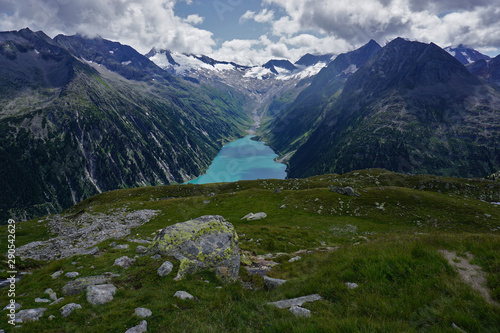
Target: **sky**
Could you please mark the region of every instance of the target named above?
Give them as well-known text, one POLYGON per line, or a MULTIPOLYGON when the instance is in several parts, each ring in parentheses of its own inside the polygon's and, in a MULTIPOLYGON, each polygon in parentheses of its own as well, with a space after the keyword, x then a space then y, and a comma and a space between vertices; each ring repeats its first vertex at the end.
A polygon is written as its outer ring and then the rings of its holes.
POLYGON ((305 54, 338 54, 360 47, 372 39, 383 45, 397 36, 428 43, 433 42, 442 47, 464 44, 491 56, 500 54, 500 0, 271 0, 0 0, 0 31, 17 30, 27 27, 36 31, 41 30, 53 38, 58 34, 72 35, 78 33, 92 37, 97 36, 127 44, 144 54, 154 47, 185 53, 204 54, 219 60, 232 61, 244 65, 260 65, 271 59, 287 59, 295 61, 305 54))

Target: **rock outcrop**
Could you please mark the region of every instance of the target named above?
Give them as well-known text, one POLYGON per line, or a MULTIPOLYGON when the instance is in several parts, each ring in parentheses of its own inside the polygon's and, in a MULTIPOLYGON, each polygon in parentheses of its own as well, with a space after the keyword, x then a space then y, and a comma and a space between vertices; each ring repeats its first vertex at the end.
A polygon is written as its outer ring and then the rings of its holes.
POLYGON ((39 241, 30 243, 17 248, 17 254, 23 258, 30 258, 38 260, 51 260, 69 257, 75 255, 95 255, 99 250, 95 245, 111 238, 122 238, 130 234, 130 230, 150 221, 154 217, 158 214, 158 211, 150 210, 142 210, 127 213, 121 209, 108 214, 91 214, 83 212, 77 216, 64 217, 56 216, 48 223, 51 233, 55 233, 59 235, 46 241, 39 241))
POLYGON ((232 224, 226 221, 220 216, 203 216, 196 219, 181 223, 176 224, 163 229, 154 239, 147 251, 151 254, 159 253, 163 255, 172 256, 180 261, 180 267, 176 279, 180 279, 188 274, 192 274, 204 270, 214 271, 219 279, 223 282, 235 282, 238 277, 240 262, 240 258, 238 244, 238 236, 232 224))

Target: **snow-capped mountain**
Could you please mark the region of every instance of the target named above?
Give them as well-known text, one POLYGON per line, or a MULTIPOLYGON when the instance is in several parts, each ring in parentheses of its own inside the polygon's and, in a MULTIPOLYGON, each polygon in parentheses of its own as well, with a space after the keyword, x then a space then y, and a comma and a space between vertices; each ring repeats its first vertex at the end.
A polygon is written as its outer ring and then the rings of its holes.
POLYGON ((482 54, 478 51, 470 48, 462 44, 461 44, 456 47, 449 46, 444 49, 458 60, 465 65, 475 62, 479 60, 489 60, 490 58, 489 56, 482 54))
POLYGON ((219 61, 204 55, 198 55, 175 52, 168 50, 160 50, 152 49, 146 56, 158 66, 170 72, 178 75, 192 78, 198 73, 205 71, 209 71, 218 76, 224 76, 238 74, 245 78, 262 80, 273 79, 282 80, 299 79, 299 80, 316 75, 320 70, 328 65, 334 57, 332 54, 319 56, 306 55, 306 62, 302 58, 294 65, 290 61, 274 59, 261 66, 243 66, 233 62, 219 61))

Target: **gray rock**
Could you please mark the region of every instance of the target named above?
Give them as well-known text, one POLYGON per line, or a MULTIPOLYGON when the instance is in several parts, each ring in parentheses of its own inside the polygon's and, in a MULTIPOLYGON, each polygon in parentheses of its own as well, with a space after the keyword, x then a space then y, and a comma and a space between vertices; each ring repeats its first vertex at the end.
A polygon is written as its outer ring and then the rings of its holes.
POLYGON ((49 295, 50 299, 54 301, 57 301, 58 297, 57 299, 57 294, 50 288, 49 288, 45 290, 44 293, 49 295))
POLYGON ((129 248, 129 245, 127 244, 123 244, 116 246, 115 249, 120 250, 125 250, 129 248))
POLYGON ((344 284, 350 289, 354 289, 358 288, 358 284, 354 283, 352 283, 348 282, 344 284))
POLYGON ((307 309, 303 308, 299 306, 294 306, 289 309, 289 311, 298 317, 306 317, 306 318, 311 316, 311 311, 307 309))
POLYGON ((44 313, 47 309, 45 308, 34 308, 36 309, 32 309, 20 310, 16 315, 15 322, 17 323, 21 323, 29 321, 37 321, 42 317, 44 313))
POLYGON ((159 276, 163 277, 171 273, 172 269, 173 269, 173 265, 170 261, 166 261, 158 268, 157 272, 159 276))
POLYGON ((52 274, 51 277, 54 279, 58 278, 58 277, 64 273, 64 271, 60 270, 62 271, 58 271, 52 274))
POLYGON ((64 297, 60 297, 60 298, 53 302, 48 305, 50 306, 55 305, 61 303, 64 299, 64 297))
POLYGON ((96 246, 89 249, 85 249, 81 250, 76 254, 85 255, 96 255, 99 251, 99 247, 96 246))
POLYGON ((345 187, 344 190, 344 194, 350 196, 355 196, 355 192, 353 188, 351 187, 345 187))
POLYGON ((56 318, 55 315, 51 315, 47 318, 51 321, 56 318))
POLYGON ((141 245, 137 246, 137 247, 135 251, 136 253, 143 254, 147 252, 147 248, 144 246, 141 245))
POLYGON ((115 247, 117 246, 116 242, 112 242, 112 244, 111 242, 109 246, 114 248, 115 247))
POLYGON ((113 296, 116 292, 116 287, 111 284, 106 284, 102 285, 93 285, 87 287, 87 294, 86 298, 89 303, 95 305, 99 305, 107 303, 113 300, 113 296))
POLYGON ((22 306, 22 305, 16 302, 12 303, 10 303, 2 309, 5 311, 6 310, 10 310, 12 309, 16 311, 20 309, 22 306))
POLYGON ((290 263, 298 261, 302 259, 300 256, 295 256, 297 257, 291 258, 288 262, 290 263))
POLYGON ((158 254, 154 255, 152 255, 151 258, 157 260, 161 259, 162 256, 158 254))
POLYGON ((127 256, 123 256, 123 257, 118 258, 115 260, 113 265, 116 265, 124 268, 128 268, 129 267, 135 263, 136 259, 132 259, 127 256))
POLYGON ((81 305, 74 303, 69 303, 60 308, 60 312, 63 317, 65 318, 69 316, 73 311, 77 309, 81 309, 82 307, 81 305))
POLYGON ((264 276, 264 282, 267 288, 270 289, 274 289, 280 286, 286 282, 286 280, 280 279, 271 278, 266 276, 264 276))
POLYGON ((52 302, 48 299, 40 298, 36 298, 35 301, 37 303, 49 303, 52 302))
POLYGON ((105 284, 111 281, 113 277, 120 276, 110 273, 104 273, 103 275, 86 277, 79 278, 73 281, 69 282, 64 286, 62 290, 64 295, 70 296, 78 294, 86 289, 88 286, 101 284, 105 284))
POLYGON ((314 295, 310 295, 296 298, 292 299, 283 300, 275 302, 268 303, 268 304, 273 305, 281 309, 288 308, 295 306, 300 306, 305 303, 308 302, 312 302, 321 300, 322 298, 321 296, 317 294, 312 294, 314 295))
POLYGON ((30 258, 38 260, 52 260, 70 257, 76 255, 94 255, 98 253, 99 249, 96 245, 111 238, 119 239, 128 236, 132 228, 136 228, 148 222, 159 213, 159 211, 147 210, 143 210, 127 212, 124 209, 120 210, 116 210, 109 214, 85 212, 76 218, 64 217, 57 215, 49 220, 48 224, 51 233, 58 235, 46 241, 39 241, 30 243, 19 247, 16 252, 21 258, 30 258))
POLYGON ((190 299, 194 299, 194 296, 184 291, 178 291, 174 294, 174 298, 175 297, 179 298, 183 300, 190 299))
POLYGON ((152 315, 152 311, 146 308, 136 308, 135 311, 135 315, 141 318, 145 318, 153 316, 152 315))
POLYGON ((260 212, 260 213, 253 214, 255 213, 250 213, 244 216, 241 220, 254 221, 263 219, 267 217, 267 214, 263 212, 260 212))
POLYGON ((125 333, 142 333, 147 331, 147 321, 143 320, 140 324, 127 330, 125 333))
POLYGON ((240 258, 238 244, 238 236, 232 224, 226 221, 220 216, 203 216, 196 219, 170 226, 162 230, 154 239, 148 250, 149 253, 157 253, 169 256, 173 256, 181 262, 179 270, 176 279, 182 279, 185 275, 194 273, 205 270, 215 271, 217 277, 224 282, 233 282, 237 281, 240 263, 240 258))
POLYGON ((66 277, 71 278, 75 278, 79 276, 79 273, 77 272, 69 272, 65 274, 66 277))

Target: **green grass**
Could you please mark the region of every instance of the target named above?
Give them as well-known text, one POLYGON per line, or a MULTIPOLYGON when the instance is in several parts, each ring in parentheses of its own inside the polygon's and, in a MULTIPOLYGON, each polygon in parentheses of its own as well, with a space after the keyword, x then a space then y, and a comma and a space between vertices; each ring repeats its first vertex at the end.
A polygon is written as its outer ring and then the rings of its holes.
MULTIPOLYGON (((94 213, 123 208, 127 210, 152 209, 161 211, 155 219, 132 231, 132 238, 149 239, 160 228, 207 214, 222 215, 234 225, 240 237, 240 249, 259 254, 283 252, 289 253, 275 260, 281 264, 272 269, 268 276, 287 279, 287 283, 273 291, 265 290, 262 277, 249 275, 244 268, 240 268, 240 277, 260 289, 248 290, 238 283, 217 289, 221 285, 213 273, 203 272, 179 281, 173 280, 179 264, 173 257, 174 272, 161 279, 155 272, 165 259, 155 260, 148 256, 140 257, 132 267, 125 269, 112 265, 115 259, 124 255, 134 257, 137 244, 126 239, 105 241, 99 245, 102 253, 98 256, 76 256, 51 262, 25 261, 21 270, 32 272, 17 283, 17 300, 25 309, 41 307, 33 301, 49 287, 61 295, 64 284, 71 280, 63 276, 53 280, 49 275, 59 270, 80 272, 80 277, 110 272, 121 274, 112 282, 118 289, 115 299, 106 305, 94 306, 87 303, 84 293, 66 298, 61 304, 49 307, 41 321, 22 325, 18 332, 122 332, 140 322, 132 313, 137 306, 152 309, 153 317, 147 319, 148 331, 156 332, 453 332, 452 323, 469 332, 500 332, 500 308, 486 302, 478 293, 465 284, 438 251, 443 248, 463 256, 467 252, 476 256, 472 263, 481 266, 487 277, 487 283, 494 301, 500 302, 500 207, 485 201, 499 199, 500 184, 492 181, 401 175, 380 170, 364 170, 342 175, 330 175, 298 180, 262 180, 223 184, 152 187, 108 192, 88 199, 60 214, 69 217, 82 211, 94 213), (268 306, 269 302, 318 293, 324 300, 303 305, 312 311, 312 318, 297 318, 287 311, 268 306), (361 195, 357 197, 342 196, 329 190, 332 185, 354 187, 361 195), (64 320, 59 313, 59 307, 72 301, 83 306, 64 320), (267 219, 249 222, 240 219, 248 213, 261 211, 268 213, 267 219), (182 301, 172 297, 177 290, 187 291, 198 299, 192 301, 182 301), (313 251, 301 254, 302 260, 290 264, 291 253, 302 249, 313 251), (110 247, 111 241, 132 246, 127 250, 117 250, 110 247), (326 246, 338 247, 336 251, 324 252, 316 250, 326 246), (350 291, 345 282, 356 282, 360 287, 350 291), (47 319, 49 315, 57 316, 52 322, 47 319)), ((18 224, 17 245, 51 237, 45 222, 31 221, 18 224)), ((0 245, 5 253, 6 227, 0 229, 0 245)), ((8 304, 7 294, 0 292, 0 304, 8 304)), ((2 322, 1 328, 12 329, 2 322)))

